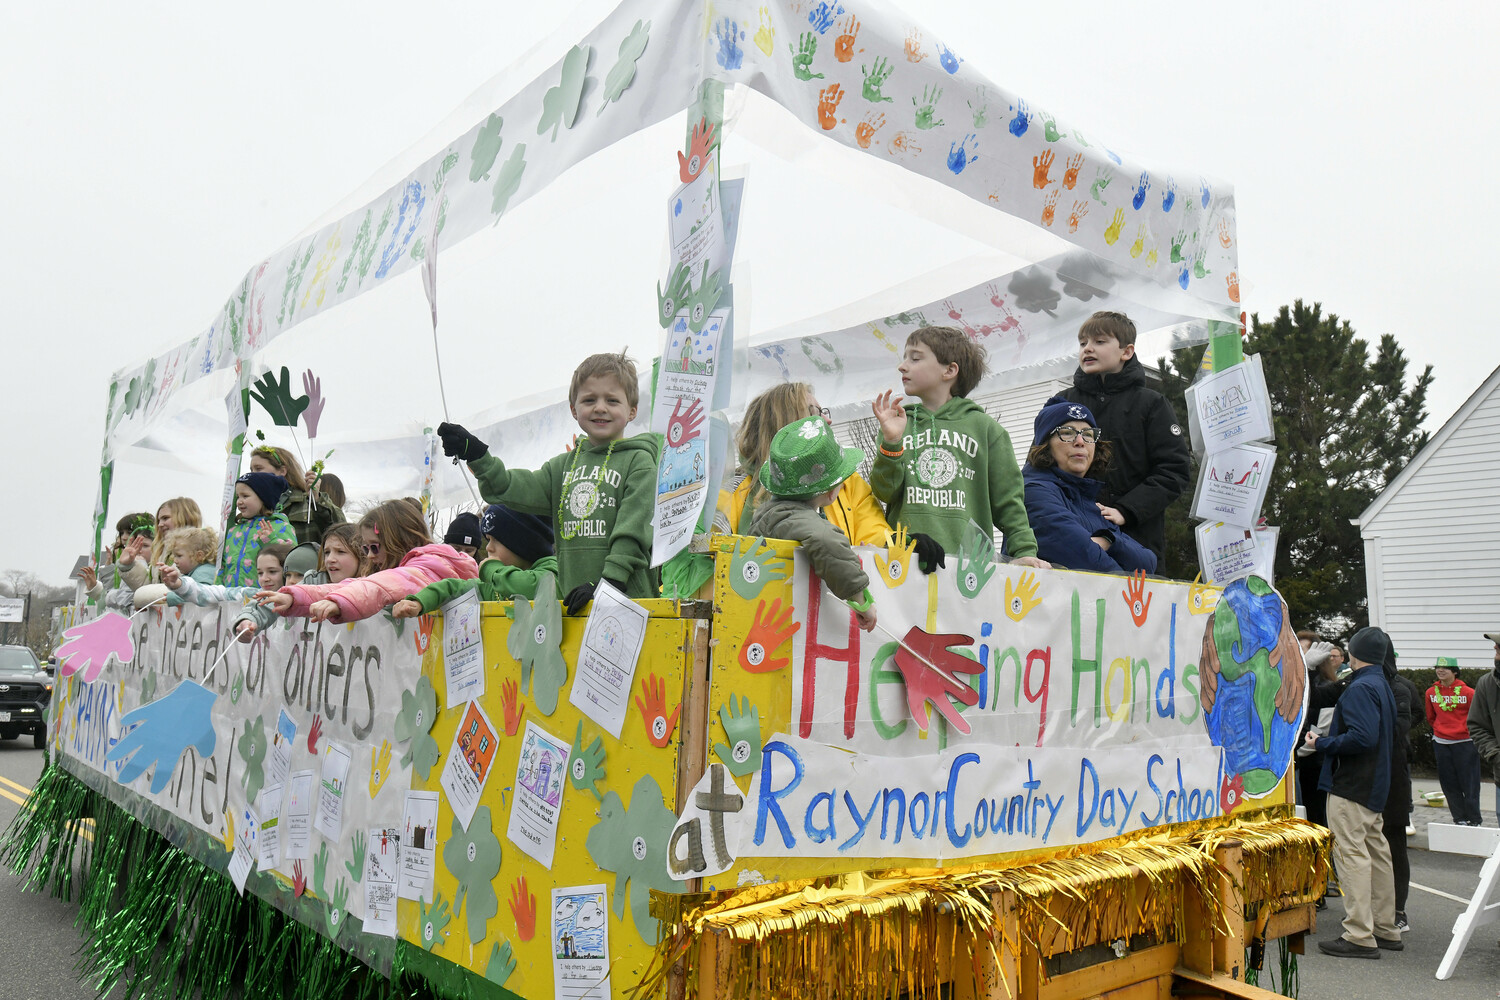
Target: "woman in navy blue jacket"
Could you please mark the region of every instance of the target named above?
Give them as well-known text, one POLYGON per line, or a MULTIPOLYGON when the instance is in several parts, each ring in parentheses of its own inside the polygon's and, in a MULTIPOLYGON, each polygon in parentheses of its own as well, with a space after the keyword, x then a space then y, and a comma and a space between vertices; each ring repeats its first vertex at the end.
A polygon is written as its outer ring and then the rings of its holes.
POLYGON ((1036 417, 1033 444, 1023 471, 1027 516, 1037 540, 1039 557, 1058 567, 1111 573, 1156 572, 1155 554, 1102 516, 1095 499, 1103 485, 1103 475, 1110 456, 1109 443, 1099 443, 1099 427, 1089 408, 1059 396, 1050 398, 1036 417))

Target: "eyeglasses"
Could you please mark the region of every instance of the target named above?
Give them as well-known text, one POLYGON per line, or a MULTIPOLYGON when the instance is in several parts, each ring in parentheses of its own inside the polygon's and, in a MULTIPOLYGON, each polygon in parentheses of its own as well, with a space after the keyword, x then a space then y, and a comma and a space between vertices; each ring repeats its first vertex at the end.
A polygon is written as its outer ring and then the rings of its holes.
POLYGON ((379 555, 381 548, 381 543, 362 544, 361 548, 365 556, 372 557, 379 555))
POLYGON ((824 419, 831 422, 831 410, 826 407, 817 407, 809 406, 809 416, 820 416, 824 419))
POLYGON ((1080 436, 1089 443, 1096 443, 1102 438, 1102 430, 1098 428, 1077 428, 1065 425, 1055 429, 1051 434, 1063 442, 1071 444, 1080 436))

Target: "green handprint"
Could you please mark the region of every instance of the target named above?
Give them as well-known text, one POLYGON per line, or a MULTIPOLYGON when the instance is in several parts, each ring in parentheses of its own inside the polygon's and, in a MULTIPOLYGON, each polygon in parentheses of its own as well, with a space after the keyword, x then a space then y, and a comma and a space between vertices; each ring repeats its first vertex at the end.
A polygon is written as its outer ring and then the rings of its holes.
POLYGON ((738 777, 753 773, 761 767, 762 747, 758 710, 745 696, 731 695, 729 703, 719 709, 720 721, 729 744, 715 743, 714 752, 730 771, 738 777))
POLYGON ((246 764, 241 783, 245 785, 247 802, 253 804, 258 793, 264 782, 263 762, 267 751, 267 742, 263 716, 257 716, 254 720, 248 723, 238 742, 238 752, 246 764))
POLYGON ((883 85, 893 71, 893 67, 888 60, 883 57, 878 57, 870 68, 860 66, 864 76, 862 91, 863 96, 867 101, 876 102, 893 102, 893 98, 884 96, 882 92, 883 85))
POLYGON ((1182 262, 1184 258, 1182 254, 1182 248, 1187 239, 1187 235, 1185 231, 1180 231, 1171 238, 1171 248, 1169 260, 1174 263, 1182 262))
POLYGON ((551 139, 555 142, 560 126, 571 129, 576 119, 586 82, 586 73, 594 50, 591 45, 579 45, 572 48, 564 57, 559 84, 546 90, 542 103, 542 112, 537 127, 537 135, 544 135, 551 128, 551 139))
POLYGON ((516 965, 511 944, 508 940, 502 943, 492 943, 492 949, 486 966, 484 975, 487 980, 498 985, 503 985, 515 970, 516 965))
POLYGON ((1195 278, 1202 279, 1212 272, 1205 266, 1206 250, 1199 250, 1194 258, 1193 267, 1193 273, 1195 278))
POLYGON ((1102 205, 1108 206, 1103 197, 1103 193, 1112 180, 1112 170, 1100 166, 1096 171, 1096 178, 1091 187, 1091 197, 1102 205))
POLYGON ((448 910, 448 904, 440 892, 435 898, 433 906, 429 909, 425 900, 419 897, 419 920, 418 931, 422 945, 426 950, 431 951, 438 942, 439 936, 451 919, 448 910))
POLYGON ((289 368, 284 365, 280 371, 279 381, 268 371, 255 382, 251 394, 271 418, 276 426, 293 427, 310 402, 309 396, 292 397, 289 368))
POLYGON ((363 881, 367 846, 367 839, 364 830, 357 830, 351 840, 351 859, 345 862, 345 866, 350 875, 351 879, 357 883, 363 881))
POLYGON ((792 66, 795 77, 800 80, 807 81, 824 78, 824 74, 820 73, 815 74, 811 72, 811 65, 817 49, 817 36, 812 32, 804 32, 800 39, 800 50, 793 50, 789 44, 789 51, 793 51, 793 57, 792 66))
POLYGON ((729 571, 729 582, 736 594, 748 601, 754 601, 768 582, 786 579, 790 568, 787 560, 778 556, 763 537, 745 537, 732 553, 729 571))
POLYGON ((314 878, 313 885, 317 896, 324 899, 328 898, 326 886, 326 877, 329 858, 329 845, 324 841, 314 859, 314 878))
POLYGON ((514 146, 510 155, 502 165, 494 186, 491 212, 498 218, 503 215, 510 199, 518 189, 526 166, 525 156, 526 144, 520 142, 514 146))
POLYGON ((514 601, 509 613, 515 618, 506 641, 508 650, 521 665, 521 688, 529 690, 538 711, 549 716, 556 710, 561 687, 567 680, 567 663, 560 650, 561 632, 561 605, 556 594, 556 576, 548 572, 538 586, 535 602, 528 603, 523 598, 514 601))
POLYGON ((672 270, 664 293, 659 282, 657 287, 659 308, 658 315, 659 325, 664 329, 670 326, 678 311, 683 305, 691 284, 691 268, 685 263, 680 263, 672 270))
POLYGON ((942 89, 935 86, 924 86, 922 101, 919 105, 917 99, 913 96, 912 101, 916 108, 915 119, 915 126, 919 129, 929 129, 946 124, 943 120, 936 118, 935 106, 942 93, 942 89))
POLYGON ((722 296, 721 277, 723 273, 722 269, 709 274, 710 262, 705 258, 698 288, 690 292, 683 305, 689 313, 689 327, 695 333, 700 332, 706 324, 708 318, 722 296))
POLYGON ((480 128, 471 151, 471 165, 469 176, 471 183, 488 177, 501 148, 503 140, 501 133, 503 125, 503 117, 491 113, 480 128))
POLYGON ((597 800, 602 800, 602 796, 596 787, 596 783, 605 777, 604 757, 605 753, 601 738, 597 737, 585 751, 582 745, 582 722, 579 721, 570 757, 569 774, 569 782, 575 789, 591 791, 597 800))
POLYGON ((155 672, 148 672, 143 675, 141 690, 141 704, 144 705, 154 701, 156 696, 157 682, 155 672))
POLYGON ((1045 137, 1047 142, 1055 142, 1067 136, 1067 133, 1063 133, 1058 130, 1055 120, 1049 115, 1046 119, 1044 126, 1045 137))
POLYGON ((632 85, 636 72, 636 63, 647 47, 651 22, 638 20, 631 31, 621 42, 618 48, 617 60, 605 77, 603 101, 596 115, 602 114, 611 101, 618 102, 623 92, 632 85))
POLYGON ((329 907, 325 914, 325 919, 330 938, 336 942, 344 921, 344 910, 349 898, 349 886, 341 877, 332 895, 329 899, 329 907))
POLYGON ((960 551, 960 558, 957 573, 957 585, 962 595, 972 600, 979 595, 995 571, 993 538, 971 521, 967 527, 960 551))
POLYGON ((973 99, 967 102, 972 113, 974 129, 984 128, 987 123, 987 94, 985 88, 980 86, 976 95, 978 104, 973 99))
MULTIPOLYGON (((237 704, 243 694, 245 679, 244 671, 242 669, 237 672, 234 680, 231 685, 230 694, 231 704, 237 704)), ((283 619, 284 622, 289 622, 291 619, 283 619)))

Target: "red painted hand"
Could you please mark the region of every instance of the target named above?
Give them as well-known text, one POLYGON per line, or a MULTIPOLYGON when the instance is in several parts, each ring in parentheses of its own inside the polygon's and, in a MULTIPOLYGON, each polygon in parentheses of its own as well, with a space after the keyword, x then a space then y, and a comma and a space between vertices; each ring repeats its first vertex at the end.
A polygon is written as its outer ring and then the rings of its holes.
POLYGON ((528 893, 527 879, 523 876, 518 878, 512 887, 509 906, 514 919, 518 938, 523 942, 532 940, 535 933, 536 909, 536 896, 528 893))
POLYGON ((783 611, 779 597, 767 605, 763 599, 757 607, 754 624, 747 634, 739 654, 740 665, 749 673, 767 673, 782 669, 791 661, 789 657, 772 658, 772 654, 791 638, 800 629, 801 623, 790 623, 793 610, 789 604, 783 611))
POLYGON ((970 728, 953 703, 953 698, 967 707, 976 704, 979 698, 978 691, 959 679, 958 675, 981 673, 985 667, 977 661, 948 650, 951 646, 972 644, 973 637, 961 634, 930 634, 913 625, 904 638, 905 647, 898 647, 894 658, 905 683, 909 708, 919 728, 926 732, 929 720, 926 706, 929 702, 956 730, 968 735, 970 728))
POLYGON ((525 704, 518 701, 518 686, 515 680, 507 680, 502 686, 502 702, 504 714, 504 731, 506 736, 514 736, 519 730, 525 709, 525 704))
POLYGON ((665 748, 669 743, 678 721, 681 705, 674 707, 669 716, 665 708, 665 683, 660 677, 652 674, 642 681, 642 691, 645 697, 636 696, 635 702, 641 712, 647 733, 648 740, 654 747, 665 748))
POLYGON ((316 714, 309 732, 307 742, 307 747, 310 754, 317 755, 317 746, 321 732, 321 716, 316 714))

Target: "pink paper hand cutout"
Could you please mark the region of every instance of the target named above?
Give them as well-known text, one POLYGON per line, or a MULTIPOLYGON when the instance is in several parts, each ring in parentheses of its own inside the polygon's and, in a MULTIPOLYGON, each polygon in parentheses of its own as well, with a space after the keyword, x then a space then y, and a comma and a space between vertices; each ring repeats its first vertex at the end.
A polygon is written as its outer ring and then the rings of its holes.
POLYGON ((927 703, 931 703, 944 718, 960 732, 966 735, 972 731, 950 699, 956 699, 964 705, 971 706, 978 702, 978 692, 957 677, 961 674, 978 674, 985 668, 977 661, 949 651, 950 646, 973 644, 973 637, 960 634, 930 634, 913 625, 904 638, 905 647, 898 647, 894 655, 905 684, 909 709, 919 728, 925 732, 928 727, 927 703))
POLYGON ((680 447, 699 436, 699 428, 703 419, 703 408, 701 400, 695 399, 687 409, 683 411, 683 397, 678 397, 669 420, 666 438, 670 447, 680 447))
POLYGON ((327 400, 321 394, 321 380, 315 376, 310 368, 302 374, 303 386, 309 400, 307 407, 301 417, 309 440, 316 438, 319 421, 327 400))
POLYGON ((70 628, 64 632, 65 642, 56 650, 61 662, 59 673, 65 677, 78 673, 84 682, 94 682, 112 654, 123 664, 129 664, 133 659, 135 650, 130 633, 130 619, 116 612, 107 612, 96 619, 70 628))

